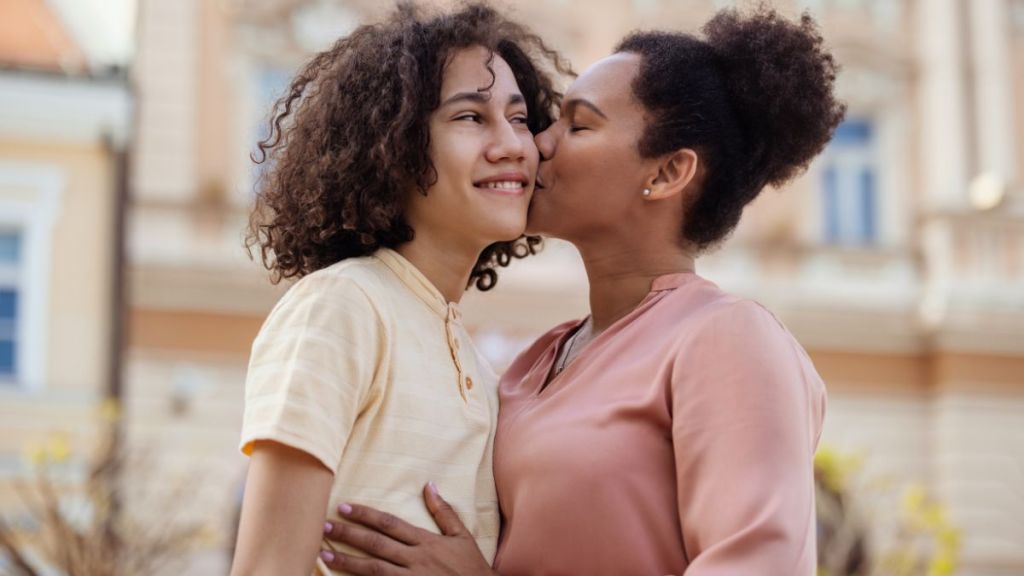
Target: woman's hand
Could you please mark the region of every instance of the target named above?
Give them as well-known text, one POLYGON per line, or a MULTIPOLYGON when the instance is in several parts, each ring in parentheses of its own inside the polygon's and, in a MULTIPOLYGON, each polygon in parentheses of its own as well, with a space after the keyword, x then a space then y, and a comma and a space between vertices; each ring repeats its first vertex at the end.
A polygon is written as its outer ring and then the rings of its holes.
POLYGON ((346 544, 369 554, 370 558, 361 558, 330 550, 321 550, 321 559, 331 568, 362 576, 422 575, 465 576, 482 575, 497 576, 481 553, 473 538, 451 506, 440 497, 432 481, 424 487, 424 497, 427 507, 441 531, 441 535, 416 527, 392 515, 364 506, 345 504, 338 506, 339 513, 354 524, 329 523, 324 526, 326 539, 346 544))

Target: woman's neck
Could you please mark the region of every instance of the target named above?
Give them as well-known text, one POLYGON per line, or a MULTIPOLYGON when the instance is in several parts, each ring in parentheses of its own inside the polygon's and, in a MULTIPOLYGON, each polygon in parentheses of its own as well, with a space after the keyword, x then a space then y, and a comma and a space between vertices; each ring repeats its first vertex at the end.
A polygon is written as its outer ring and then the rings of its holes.
POLYGON ((583 259, 588 277, 592 332, 595 336, 637 307, 651 291, 653 280, 662 275, 695 271, 695 254, 681 247, 669 245, 662 249, 603 242, 601 246, 582 243, 576 245, 583 259))
POLYGON ((417 232, 413 240, 399 246, 395 250, 418 269, 440 292, 447 302, 459 302, 465 291, 472 271, 483 248, 477 249, 466 246, 465 242, 447 242, 430 234, 417 232))

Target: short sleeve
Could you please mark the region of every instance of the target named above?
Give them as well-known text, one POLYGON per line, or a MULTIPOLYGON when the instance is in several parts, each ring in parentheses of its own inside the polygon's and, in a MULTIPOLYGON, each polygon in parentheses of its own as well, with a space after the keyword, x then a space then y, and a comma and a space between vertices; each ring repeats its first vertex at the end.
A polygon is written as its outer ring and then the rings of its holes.
POLYGON ((686 576, 725 576, 737 574, 812 575, 815 570, 815 519, 813 457, 824 417, 824 387, 805 352, 771 314, 753 302, 740 301, 715 314, 683 349, 672 372, 673 439, 676 457, 679 516, 689 565, 686 576))
POLYGON ((253 344, 245 385, 245 404, 240 448, 244 454, 251 454, 253 443, 259 440, 271 440, 312 455, 332 472, 336 471, 355 420, 371 391, 385 345, 384 330, 376 309, 367 294, 350 278, 314 274, 296 282, 270 313, 253 344))

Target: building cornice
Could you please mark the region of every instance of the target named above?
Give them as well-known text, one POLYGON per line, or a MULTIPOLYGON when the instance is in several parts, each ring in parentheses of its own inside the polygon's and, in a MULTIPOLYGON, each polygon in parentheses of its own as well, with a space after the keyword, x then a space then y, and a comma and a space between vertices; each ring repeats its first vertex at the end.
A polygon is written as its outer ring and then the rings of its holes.
POLYGON ((127 84, 120 78, 105 78, 90 76, 70 76, 39 71, 13 70, 0 70, 0 137, 8 139, 38 140, 53 143, 90 144, 108 139, 120 148, 126 145, 130 134, 131 98, 127 84))

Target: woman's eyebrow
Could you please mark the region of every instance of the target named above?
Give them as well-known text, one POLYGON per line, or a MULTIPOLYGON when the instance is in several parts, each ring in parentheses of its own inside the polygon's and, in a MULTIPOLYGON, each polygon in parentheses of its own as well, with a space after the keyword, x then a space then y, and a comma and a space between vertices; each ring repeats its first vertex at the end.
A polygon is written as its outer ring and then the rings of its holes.
POLYGON ((565 114, 568 116, 574 112, 577 107, 582 106, 588 108, 600 117, 607 120, 608 118, 595 104, 584 98, 574 98, 567 101, 565 105, 565 114))

